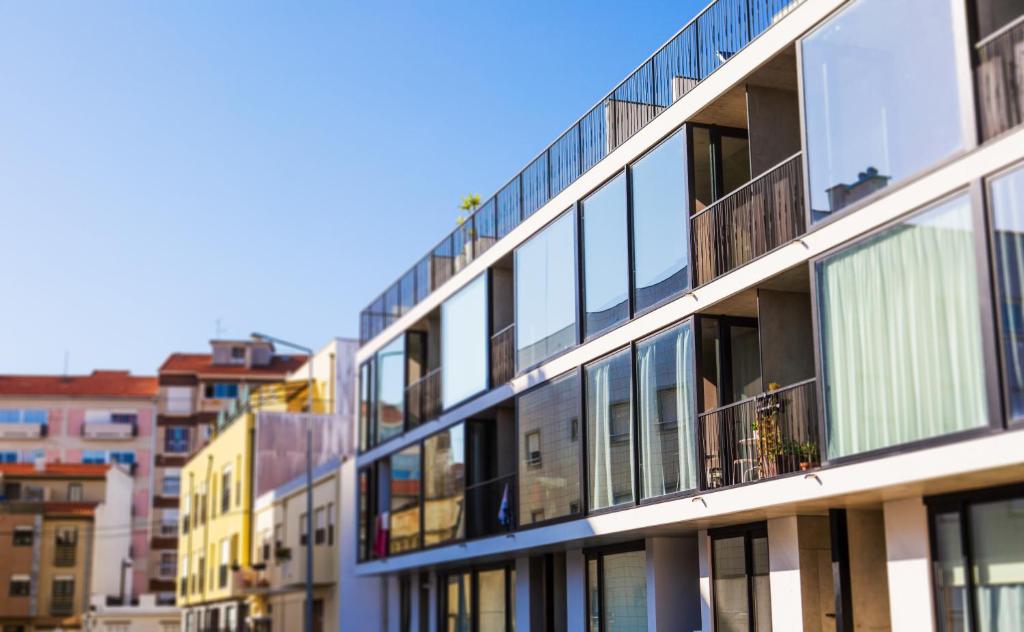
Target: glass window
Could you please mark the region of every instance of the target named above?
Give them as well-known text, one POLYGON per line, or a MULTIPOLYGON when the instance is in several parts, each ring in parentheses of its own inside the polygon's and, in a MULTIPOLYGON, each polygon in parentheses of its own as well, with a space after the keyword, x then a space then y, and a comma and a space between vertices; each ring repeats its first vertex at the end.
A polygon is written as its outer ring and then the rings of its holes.
POLYGON ((403 432, 406 360, 404 336, 399 336, 376 354, 376 409, 377 439, 378 444, 403 432))
POLYGON ((561 216, 515 251, 515 298, 517 350, 517 370, 526 369, 561 351, 574 345, 576 341, 576 261, 574 213, 570 211, 561 216))
POLYGON ((820 322, 828 453, 832 459, 986 425, 986 400, 970 201, 962 195, 907 219, 898 225, 827 258, 817 264, 820 322))
POLYGON ((373 397, 374 389, 372 381, 374 370, 374 364, 372 359, 360 365, 359 386, 360 399, 359 406, 359 451, 365 451, 374 445, 375 433, 373 426, 373 415, 375 408, 373 397))
POLYGON ((391 456, 390 461, 391 476, 390 481, 391 490, 390 499, 390 542, 389 551, 393 554, 420 548, 420 490, 421 482, 420 445, 413 445, 391 456))
POLYGON ((238 397, 239 390, 237 383, 228 383, 218 382, 205 385, 205 394, 207 398, 226 399, 233 399, 238 397))
POLYGON ((21 409, 0 409, 0 423, 19 423, 21 419, 21 409))
POLYGON ((695 420, 696 398, 693 328, 690 322, 637 343, 636 359, 638 390, 637 406, 639 419, 642 499, 696 488, 695 420))
POLYGON ((497 632, 505 630, 507 618, 506 607, 506 568, 484 571, 480 571, 477 575, 478 599, 478 627, 481 632, 497 632))
POLYGON ((470 632, 472 623, 472 588, 471 573, 450 574, 446 576, 445 608, 445 628, 447 632, 470 632))
POLYGON ((768 632, 772 631, 769 573, 768 540, 765 526, 761 523, 739 531, 733 531, 726 535, 712 537, 712 560, 714 613, 716 629, 740 632, 768 632))
POLYGON ((647 580, 646 555, 644 550, 592 556, 587 563, 587 582, 589 594, 589 632, 644 632, 648 629, 646 584, 647 580))
POLYGON ((1024 167, 993 180, 990 185, 990 206, 995 234, 994 240, 998 293, 1002 327, 1003 357, 1011 418, 1018 419, 1024 417, 1024 167))
POLYGON ((84 450, 82 453, 81 462, 84 464, 103 464, 107 463, 107 452, 100 450, 84 450))
POLYGON ((489 337, 488 330, 488 290, 486 274, 482 274, 443 303, 441 309, 441 367, 442 406, 446 409, 487 388, 488 367, 487 362, 489 337))
POLYGON ((631 186, 633 231, 634 311, 639 312, 689 287, 688 261, 687 172, 684 135, 681 130, 631 166, 631 186))
POLYGON ((23 415, 23 419, 24 423, 45 424, 47 423, 47 411, 42 409, 25 409, 23 415))
POLYGON ((585 312, 584 330, 587 336, 591 336, 627 319, 629 315, 628 290, 626 183, 625 174, 621 174, 581 202, 583 234, 583 272, 585 312))
POLYGON ((626 349, 586 367, 585 372, 586 377, 589 509, 595 510, 633 502, 633 448, 631 402, 631 378, 630 351, 626 349))
POLYGON ((519 472, 519 524, 536 523, 581 513, 580 478, 581 449, 579 421, 579 406, 580 390, 578 373, 573 372, 518 397, 517 416, 521 445, 519 472))
POLYGON ((424 442, 424 545, 428 546, 445 542, 462 539, 465 535, 464 503, 465 463, 464 425, 460 424, 427 438, 424 442))
POLYGON ((857 0, 804 39, 802 46, 807 157, 809 169, 812 222, 822 218, 878 190, 914 174, 961 149, 964 145, 956 72, 955 39, 952 24, 952 3, 917 0, 894 3, 884 0, 857 0), (908 38, 906 24, 914 24, 913 36, 908 38))
POLYGON ((166 427, 164 432, 165 446, 165 452, 172 453, 187 453, 189 450, 189 428, 185 427, 166 427))

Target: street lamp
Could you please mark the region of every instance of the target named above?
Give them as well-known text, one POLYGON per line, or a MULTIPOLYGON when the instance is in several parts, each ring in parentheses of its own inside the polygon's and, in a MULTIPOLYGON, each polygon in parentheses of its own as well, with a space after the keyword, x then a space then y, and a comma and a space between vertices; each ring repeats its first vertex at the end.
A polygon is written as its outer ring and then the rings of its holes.
POLYGON ((269 335, 253 332, 251 338, 287 347, 306 353, 308 370, 306 432, 306 548, 305 615, 304 628, 305 632, 313 632, 313 500, 312 461, 312 440, 313 436, 312 427, 313 401, 313 350, 269 335))

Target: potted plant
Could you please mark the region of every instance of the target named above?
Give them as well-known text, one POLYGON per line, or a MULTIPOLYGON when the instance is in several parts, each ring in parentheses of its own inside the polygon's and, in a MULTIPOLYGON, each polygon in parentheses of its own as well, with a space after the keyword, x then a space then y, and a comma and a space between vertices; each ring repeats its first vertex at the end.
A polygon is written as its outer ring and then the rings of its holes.
POLYGON ((774 392, 780 386, 775 383, 769 383, 769 392, 758 399, 755 411, 755 419, 752 424, 752 429, 756 447, 759 472, 760 479, 778 475, 778 458, 782 453, 782 441, 781 434, 778 424, 778 415, 780 408, 778 397, 774 392))
MULTIPOLYGON (((464 234, 464 241, 460 252, 453 253, 455 257, 454 268, 457 272, 473 260, 473 242, 475 234, 471 226, 464 234)), ((457 216, 456 220, 457 226, 461 229, 466 221, 471 218, 473 214, 480 205, 481 201, 479 194, 472 193, 464 196, 459 206, 459 210, 466 214, 457 216)))
POLYGON ((818 463, 819 457, 819 452, 817 444, 814 442, 808 441, 799 445, 800 465, 800 471, 806 471, 818 463))
POLYGON ((781 474, 798 471, 801 458, 801 445, 799 441, 790 439, 783 442, 781 450, 777 460, 778 464, 778 470, 781 474))

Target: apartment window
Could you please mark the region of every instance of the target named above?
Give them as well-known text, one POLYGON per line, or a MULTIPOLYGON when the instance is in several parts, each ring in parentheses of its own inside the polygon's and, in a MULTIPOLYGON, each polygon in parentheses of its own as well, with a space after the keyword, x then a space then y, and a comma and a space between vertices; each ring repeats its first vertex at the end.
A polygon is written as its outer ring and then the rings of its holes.
POLYGON ((647 629, 647 579, 646 554, 642 544, 611 548, 605 552, 587 553, 587 597, 589 632, 638 631, 647 629))
POLYGON ((812 221, 822 219, 882 188, 913 175, 962 149, 965 143, 958 92, 956 53, 951 1, 911 0, 895 4, 884 0, 856 0, 802 41, 806 141, 812 221), (907 37, 906 24, 914 24, 914 37, 907 37))
POLYGON ((957 495, 928 499, 932 536, 937 627, 941 632, 958 632, 964 630, 995 631, 1024 629, 1024 549, 1021 545, 1021 535, 1024 531, 1024 493, 1017 487, 974 491, 957 495))
POLYGON ((0 423, 9 423, 46 424, 48 415, 47 411, 43 409, 0 409, 0 423))
POLYGON ((308 513, 302 513, 299 518, 300 546, 306 546, 308 543, 308 528, 307 519, 308 513))
POLYGON ((74 599, 75 583, 73 577, 62 576, 53 578, 51 594, 51 614, 55 616, 67 615, 71 614, 74 609, 74 599))
POLYGON ((764 523, 711 532, 712 554, 712 573, 715 628, 721 630, 757 632, 768 632, 772 630, 767 527, 764 523))
POLYGON ((63 567, 68 566, 74 566, 76 562, 77 536, 78 534, 77 527, 63 526, 58 526, 55 532, 55 550, 54 565, 63 567))
POLYGON ((30 526, 15 526, 13 534, 13 546, 30 546, 33 544, 34 536, 34 528, 30 526))
POLYGON ((182 558, 180 568, 180 584, 179 591, 182 596, 186 596, 188 592, 188 582, 189 560, 189 556, 185 554, 182 558))
POLYGON ((636 346, 637 407, 639 420, 641 497, 645 499, 696 488, 697 484, 695 462, 696 457, 695 438, 696 396, 693 326, 689 322, 641 341, 636 346))
POLYGON ((575 213, 569 210, 518 248, 515 252, 516 367, 520 371, 533 366, 563 350, 570 348, 576 343, 576 274, 575 213))
POLYGON ((21 409, 0 409, 0 423, 20 423, 21 419, 21 409))
POLYGON ((622 173, 581 202, 583 268, 584 332, 589 338, 629 318, 629 287, 628 272, 626 190, 626 174, 622 173))
POLYGON ((326 541, 326 519, 325 510, 323 507, 315 508, 314 517, 314 543, 317 545, 323 545, 326 541))
POLYGON ((220 509, 222 514, 227 513, 230 509, 231 492, 232 472, 232 466, 229 464, 222 469, 221 482, 221 505, 220 509))
POLYGON ((164 448, 165 452, 175 454, 189 453, 189 429, 186 427, 166 427, 164 431, 164 448))
POLYGON ((109 423, 113 420, 111 419, 112 415, 110 410, 90 409, 85 411, 84 417, 84 421, 86 424, 99 423, 109 423))
POLYGON ((161 494, 167 496, 178 496, 180 493, 180 470, 172 470, 168 469, 164 471, 161 486, 161 494))
POLYGON ((334 545, 335 531, 335 507, 334 503, 328 503, 327 508, 327 543, 330 547, 334 545))
POLYGON ((424 545, 428 546, 463 539, 465 535, 465 514, 463 510, 465 495, 465 435, 464 424, 461 423, 426 439, 423 444, 424 482, 424 545))
POLYGON ((231 561, 231 542, 229 538, 223 538, 220 543, 220 554, 218 570, 218 586, 222 589, 227 587, 229 566, 231 561))
POLYGON ((84 464, 106 464, 108 461, 108 456, 106 452, 101 450, 84 450, 82 453, 81 462, 84 464))
POLYGON ((159 572, 160 576, 173 578, 175 572, 177 561, 177 553, 172 551, 168 552, 160 552, 159 572))
POLYGON ((236 630, 237 622, 236 615, 236 611, 235 607, 231 606, 225 606, 225 630, 232 631, 236 630))
POLYGON ((687 208, 687 172, 684 133, 677 132, 630 167, 631 184, 630 188, 633 236, 634 310, 640 312, 686 289, 689 285, 689 226, 687 208))
POLYGON ((441 576, 441 630, 472 632, 502 632, 514 630, 515 588, 515 570, 510 566, 504 566, 447 573, 441 576))
POLYGON ((372 359, 360 365, 359 386, 360 399, 359 406, 359 451, 365 451, 375 444, 374 414, 376 409, 374 397, 375 388, 373 382, 374 372, 374 363, 372 359))
POLYGON ((161 514, 160 535, 172 537, 176 534, 178 519, 179 521, 179 511, 176 509, 163 509, 161 514))
POLYGON ((67 493, 68 501, 73 502, 80 502, 83 498, 83 488, 81 483, 69 483, 67 493))
POLYGON ((359 470, 358 476, 358 545, 357 558, 360 563, 369 559, 373 545, 372 535, 375 530, 376 515, 372 509, 374 505, 371 495, 373 495, 371 484, 371 467, 359 470))
POLYGON ((205 389, 205 397, 209 399, 235 399, 238 397, 239 387, 237 383, 216 382, 206 384, 205 389))
POLYGON ((579 373, 573 372, 519 396, 517 406, 518 427, 523 447, 519 470, 519 520, 528 523, 536 523, 578 514, 582 511, 580 484, 580 464, 581 454, 579 397, 580 399, 579 373), (537 438, 531 444, 531 434, 537 438))
POLYGON ((421 451, 419 445, 414 445, 390 456, 390 506, 389 553, 394 554, 419 548, 421 544, 420 531, 421 451))
POLYGON ((125 465, 132 467, 135 463, 135 454, 132 452, 110 452, 110 462, 125 465))
POLYGON ((995 233, 994 244, 997 277, 996 281, 999 304, 1005 378, 1007 388, 1008 408, 1011 419, 1024 419, 1024 168, 1018 168, 1013 171, 994 179, 989 183, 992 224, 995 233))
POLYGON ((190 521, 191 495, 186 493, 182 496, 181 500, 182 522, 182 534, 187 534, 189 529, 190 521))
POLYGON ((112 423, 131 424, 136 424, 139 416, 135 413, 115 412, 110 414, 110 420, 112 423))
POLYGON ((240 360, 244 361, 246 352, 245 347, 235 346, 231 348, 230 353, 231 355, 231 359, 236 361, 240 360))
POLYGON ((817 262, 821 357, 823 368, 828 456, 834 459, 987 425, 987 414, 978 291, 969 199, 963 194, 910 217, 895 226, 817 262))
POLYGON ((11 575, 9 585, 9 596, 14 597, 27 597, 31 595, 31 579, 29 575, 11 575))
POLYGON ((11 451, 0 451, 0 463, 17 463, 19 460, 17 451, 11 451))
POLYGON ((587 422, 589 509, 596 510, 633 502, 633 448, 631 388, 631 362, 629 349, 625 349, 609 357, 590 364, 585 368, 586 384, 586 416, 587 422))
POLYGON ((376 401, 377 405, 376 416, 377 444, 402 433, 404 418, 404 404, 406 373, 405 337, 400 335, 376 354, 376 401))
POLYGON ((442 404, 445 410, 487 388, 488 370, 488 286, 486 274, 482 274, 441 305, 441 376, 442 404))

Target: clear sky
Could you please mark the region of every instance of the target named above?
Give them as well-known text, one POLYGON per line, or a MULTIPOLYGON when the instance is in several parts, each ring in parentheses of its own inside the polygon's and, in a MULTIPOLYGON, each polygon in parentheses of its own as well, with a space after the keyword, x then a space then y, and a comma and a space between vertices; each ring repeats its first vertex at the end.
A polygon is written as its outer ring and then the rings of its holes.
POLYGON ((622 1, 420 2, 78 2, 0 1, 0 373, 59 373, 67 350, 72 374, 113 367, 151 374, 172 351, 206 351, 212 337, 245 337, 255 329, 318 348, 333 336, 357 336, 358 311, 453 228, 460 196, 474 191, 486 198, 687 21, 705 0, 622 1))

